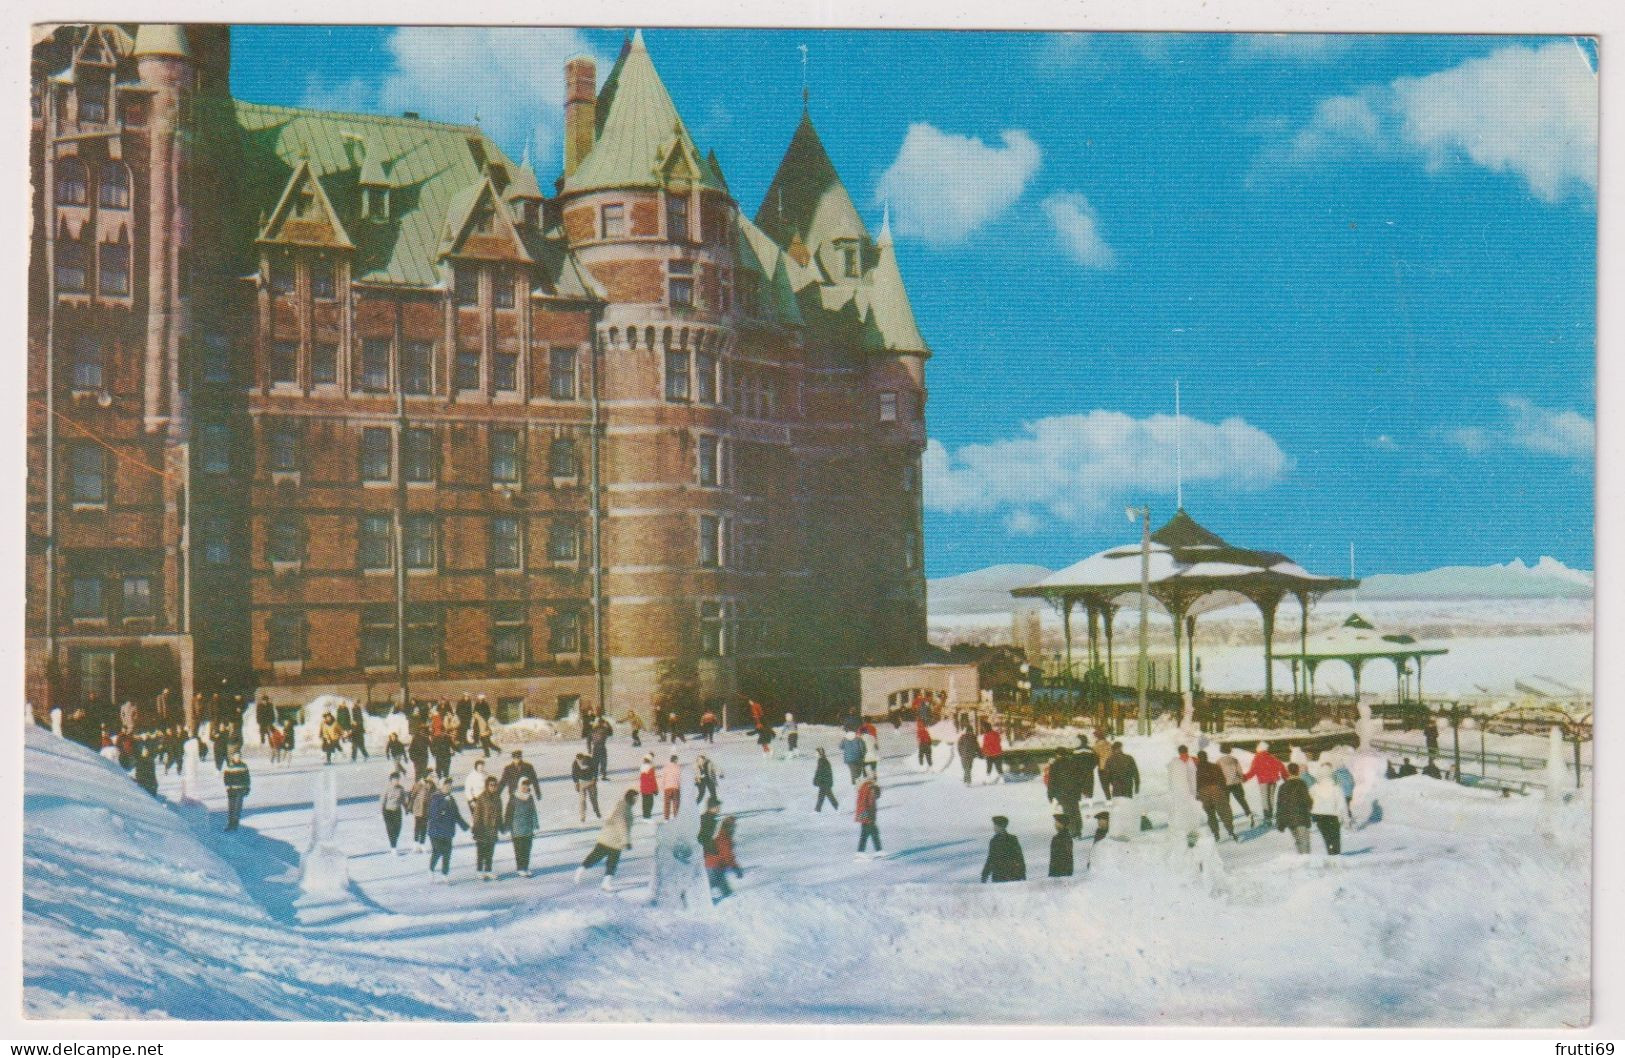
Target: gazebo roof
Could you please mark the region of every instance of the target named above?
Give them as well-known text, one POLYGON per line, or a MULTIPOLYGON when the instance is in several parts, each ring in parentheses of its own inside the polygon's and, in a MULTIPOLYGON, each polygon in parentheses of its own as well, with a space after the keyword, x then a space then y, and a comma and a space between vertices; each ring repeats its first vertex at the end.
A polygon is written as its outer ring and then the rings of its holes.
MULTIPOLYGON (((1317 595, 1334 590, 1356 587, 1359 581, 1313 575, 1283 554, 1233 546, 1180 510, 1150 536, 1149 579, 1151 594, 1161 602, 1176 598, 1187 604, 1198 598, 1217 593, 1248 598, 1299 593, 1317 595)), ((1100 551, 1032 585, 1012 590, 1012 596, 1109 603, 1120 596, 1138 592, 1140 584, 1141 546, 1137 543, 1100 551)))
POLYGON ((1331 660, 1358 660, 1378 658, 1405 658, 1442 655, 1448 652, 1448 648, 1420 642, 1407 633, 1384 633, 1358 614, 1354 612, 1339 626, 1325 633, 1310 637, 1305 645, 1298 649, 1274 651, 1272 656, 1277 659, 1316 662, 1331 660))

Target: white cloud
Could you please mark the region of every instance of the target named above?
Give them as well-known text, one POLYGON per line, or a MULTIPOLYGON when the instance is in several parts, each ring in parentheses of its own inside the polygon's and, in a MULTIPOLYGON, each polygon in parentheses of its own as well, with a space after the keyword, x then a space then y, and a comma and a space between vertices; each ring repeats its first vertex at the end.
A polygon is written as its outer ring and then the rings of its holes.
POLYGON ((1306 163, 1340 151, 1409 154, 1419 157, 1432 172, 1457 159, 1519 176, 1537 198, 1554 203, 1575 187, 1595 189, 1597 178, 1597 81, 1585 53, 1568 39, 1533 48, 1514 44, 1446 70, 1419 77, 1404 77, 1320 101, 1312 117, 1285 146, 1267 151, 1263 160, 1306 163))
POLYGON ((878 194, 889 205, 895 230, 901 235, 917 237, 933 244, 957 243, 1004 212, 1019 199, 1041 164, 1042 151, 1024 130, 1006 130, 1000 134, 1003 146, 992 146, 975 137, 944 132, 925 122, 911 124, 895 160, 879 180, 878 194))
POLYGON ((1595 426, 1591 418, 1577 411, 1544 408, 1521 396, 1505 395, 1499 401, 1505 413, 1504 422, 1493 427, 1467 426, 1444 431, 1445 440, 1472 455, 1483 455, 1497 449, 1515 448, 1536 454, 1586 462, 1594 456, 1595 426))
POLYGON ((1308 64, 1331 61, 1347 53, 1354 45, 1356 38, 1350 35, 1303 33, 1270 33, 1266 34, 1241 34, 1232 39, 1232 55, 1241 60, 1267 60, 1278 59, 1308 64))
MULTIPOLYGON (((1139 419, 1121 413, 1098 410, 1083 414, 1056 416, 1025 424, 1020 435, 980 444, 966 444, 952 451, 935 439, 928 441, 923 463, 926 507, 936 512, 983 514, 1003 512, 1006 531, 1025 536, 1057 523, 1074 526, 1109 522, 1125 500, 1143 500, 1149 495, 1172 495, 1176 484, 1176 419, 1162 414, 1139 419)), ((1210 424, 1185 416, 1180 419, 1184 482, 1247 491, 1268 488, 1288 470, 1292 462, 1267 433, 1237 417, 1210 424)))
POLYGON ((1045 198, 1041 204, 1053 227, 1062 246, 1073 260, 1087 268, 1108 269, 1115 265, 1115 253, 1100 234, 1097 212, 1083 195, 1075 192, 1056 192, 1045 198))
MULTIPOLYGON (((326 84, 314 81, 307 85, 305 104, 323 108, 396 114, 410 109, 431 120, 472 125, 477 115, 486 133, 516 158, 529 143, 540 174, 556 168, 561 141, 564 62, 573 55, 592 52, 587 38, 576 30, 503 27, 423 27, 400 27, 391 33, 387 45, 395 67, 381 82, 370 86, 356 80, 326 84)), ((600 74, 608 70, 607 60, 599 58, 600 74)))

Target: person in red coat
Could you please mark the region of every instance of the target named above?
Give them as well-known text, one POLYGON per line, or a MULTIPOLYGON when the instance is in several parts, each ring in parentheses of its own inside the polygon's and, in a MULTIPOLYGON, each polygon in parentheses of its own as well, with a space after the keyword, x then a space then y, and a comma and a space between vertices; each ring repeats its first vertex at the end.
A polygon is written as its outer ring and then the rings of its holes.
POLYGON ((1262 789, 1264 804, 1264 818, 1267 823, 1273 820, 1276 786, 1286 778, 1286 769, 1280 760, 1272 755, 1267 742, 1260 742, 1247 770, 1242 777, 1244 781, 1256 781, 1262 789))
POLYGON ((877 824, 878 818, 878 800, 880 789, 873 777, 866 777, 858 788, 855 816, 855 820, 860 826, 860 840, 857 851, 860 855, 865 852, 869 841, 873 840, 875 852, 879 853, 883 850, 877 824))
POLYGON ((643 819, 650 819, 656 795, 659 791, 659 778, 651 755, 646 755, 640 767, 638 782, 638 791, 641 797, 643 819))
POLYGON ((704 862, 710 886, 717 894, 716 899, 720 900, 732 894, 727 879, 727 874, 731 869, 738 878, 744 873, 737 863, 734 849, 735 817, 727 816, 722 819, 716 832, 710 841, 704 856, 704 862))
POLYGON ((916 736, 918 748, 918 763, 924 767, 931 767, 933 763, 933 740, 928 727, 923 720, 916 720, 916 736))
POLYGON ((986 762, 987 773, 990 777, 995 771, 1003 778, 1002 760, 1002 740, 997 730, 991 725, 984 725, 981 741, 981 755, 986 762))

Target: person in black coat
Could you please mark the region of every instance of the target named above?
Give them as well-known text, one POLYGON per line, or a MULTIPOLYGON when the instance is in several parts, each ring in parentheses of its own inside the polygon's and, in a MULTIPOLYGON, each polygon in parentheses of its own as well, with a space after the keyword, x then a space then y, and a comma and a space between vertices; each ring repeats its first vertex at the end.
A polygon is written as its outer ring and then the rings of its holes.
POLYGON ((250 789, 250 771, 237 752, 233 752, 222 771, 222 775, 227 795, 228 805, 228 818, 225 830, 232 831, 238 829, 243 804, 250 789))
POLYGON ((528 779, 533 790, 539 791, 539 784, 536 770, 533 765, 523 759, 523 751, 515 748, 511 754, 511 760, 501 774, 501 786, 505 795, 511 799, 521 779, 528 779))
POLYGON ((1277 796, 1276 815, 1276 830, 1291 830, 1298 853, 1307 855, 1310 850, 1311 802, 1308 788, 1300 775, 1299 764, 1289 763, 1287 767, 1288 777, 1282 784, 1277 796))
POLYGON ((818 792, 815 808, 815 812, 820 812, 826 799, 836 811, 840 807, 833 792, 833 769, 824 749, 820 746, 817 750, 817 758, 813 783, 818 792))
POLYGON ((414 781, 429 773, 430 741, 426 725, 415 724, 407 749, 407 754, 412 764, 414 781))
POLYGON ((1018 839, 1007 831, 1009 821, 1006 816, 993 816, 995 832, 990 840, 987 858, 981 873, 981 881, 985 883, 989 881, 998 882, 1025 880, 1026 876, 1024 857, 1018 839))
POLYGON ((1068 820, 1058 813, 1055 817, 1056 832, 1051 838, 1048 877, 1068 877, 1074 874, 1074 837, 1068 820))

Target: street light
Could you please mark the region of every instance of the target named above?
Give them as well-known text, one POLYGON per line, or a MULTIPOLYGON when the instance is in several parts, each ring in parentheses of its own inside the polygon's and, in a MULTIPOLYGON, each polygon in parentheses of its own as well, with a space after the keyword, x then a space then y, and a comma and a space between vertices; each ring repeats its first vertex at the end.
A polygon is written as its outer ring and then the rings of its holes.
POLYGON ((1148 619, 1150 540, 1150 511, 1148 506, 1132 507, 1125 508, 1125 514, 1130 522, 1140 521, 1142 526, 1140 591, 1139 596, 1139 631, 1138 660, 1136 684, 1137 688, 1139 734, 1143 737, 1151 735, 1151 725, 1147 697, 1148 671, 1148 619))

